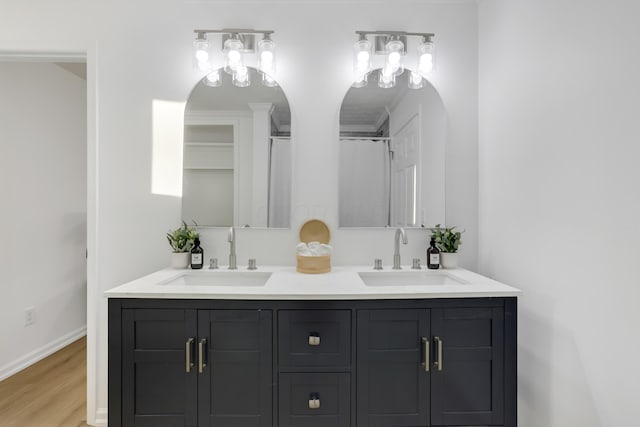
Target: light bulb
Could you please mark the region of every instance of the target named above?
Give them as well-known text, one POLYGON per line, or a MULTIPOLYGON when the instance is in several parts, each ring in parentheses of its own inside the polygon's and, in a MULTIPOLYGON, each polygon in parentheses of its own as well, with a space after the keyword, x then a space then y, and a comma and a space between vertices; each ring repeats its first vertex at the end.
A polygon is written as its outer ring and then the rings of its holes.
POLYGON ((198 37, 196 39, 193 44, 194 54, 194 64, 200 71, 207 72, 210 68, 209 61, 210 55, 209 53, 210 49, 210 45, 208 41, 205 37, 203 33, 198 33, 198 37))
POLYGON ((378 85, 381 88, 391 88, 395 86, 396 80, 396 76, 392 68, 387 64, 384 68, 380 70, 378 85))
POLYGON ((357 55, 357 62, 360 63, 368 63, 368 62, 370 58, 370 53, 367 51, 359 51, 357 55))
POLYGON ((208 62, 201 62, 199 61, 198 60, 197 65, 198 70, 202 72, 207 73, 211 70, 211 63, 207 61, 208 62))
POLYGON ((434 66, 433 62, 434 44, 430 36, 428 37, 424 37, 423 41, 419 45, 417 50, 419 58, 418 70, 423 76, 428 74, 432 71, 434 66))
POLYGON ((423 78, 420 73, 413 71, 411 71, 408 78, 408 87, 412 89, 419 89, 423 87, 424 87, 425 82, 423 78))
POLYGON ((235 50, 232 50, 228 52, 228 58, 230 62, 237 64, 239 61, 241 57, 241 55, 239 51, 235 50))
POLYGON ((261 61, 264 65, 268 65, 272 64, 273 60, 273 53, 269 51, 263 51, 261 55, 261 61))
POLYGON ((394 74, 399 75, 404 71, 401 61, 404 50, 404 45, 402 41, 398 39, 393 39, 386 44, 387 57, 387 63, 392 69, 394 74))
POLYGON ((232 82, 235 86, 240 87, 246 87, 250 85, 250 81, 249 70, 245 65, 239 64, 236 68, 235 72, 233 74, 232 82))
POLYGON ((400 62, 400 54, 397 52, 390 52, 388 56, 388 60, 391 65, 394 66, 398 66, 400 62))
POLYGON ((423 61, 421 57, 420 65, 419 63, 419 69, 420 73, 425 74, 430 74, 433 69, 433 61, 431 60, 427 60, 423 61))
POLYGON ((351 86, 355 88, 360 88, 366 86, 368 82, 368 77, 366 73, 364 74, 356 75, 354 82, 351 86))
POLYGON ((242 55, 240 51, 243 47, 242 43, 239 39, 235 38, 228 38, 224 44, 225 64, 224 71, 230 74, 234 73, 237 67, 241 65, 242 55))
POLYGON ((196 52, 196 58, 198 62, 207 62, 209 58, 209 55, 207 51, 206 50, 198 49, 196 52))
POLYGON ((370 51, 371 49, 371 45, 364 35, 361 35, 359 40, 354 44, 354 60, 353 67, 354 71, 357 76, 361 76, 369 72, 371 67, 370 63, 371 55, 370 51))
POLYGON ((269 37, 267 33, 263 39, 258 42, 258 69, 263 72, 271 75, 275 74, 275 44, 269 37))
POLYGON ((217 87, 221 85, 222 83, 221 77, 219 68, 217 69, 212 71, 204 78, 203 83, 208 86, 213 87, 217 87))

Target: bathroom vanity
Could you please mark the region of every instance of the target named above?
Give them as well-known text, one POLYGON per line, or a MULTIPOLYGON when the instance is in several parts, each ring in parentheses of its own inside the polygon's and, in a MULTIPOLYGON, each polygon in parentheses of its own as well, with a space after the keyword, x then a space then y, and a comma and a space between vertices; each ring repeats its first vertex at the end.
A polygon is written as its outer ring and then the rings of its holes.
POLYGON ((109 426, 270 426, 289 427, 376 426, 516 426, 516 305, 518 290, 465 270, 413 271, 409 270, 376 272, 344 267, 322 275, 297 274, 291 266, 251 272, 163 270, 106 292, 109 299, 109 426))

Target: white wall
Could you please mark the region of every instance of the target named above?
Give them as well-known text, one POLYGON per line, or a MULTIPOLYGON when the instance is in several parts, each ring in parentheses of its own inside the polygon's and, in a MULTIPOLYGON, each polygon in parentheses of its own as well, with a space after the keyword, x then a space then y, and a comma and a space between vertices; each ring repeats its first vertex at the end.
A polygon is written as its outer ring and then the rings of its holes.
MULTIPOLYGON (((324 219, 331 228, 335 264, 370 263, 379 256, 390 265, 393 251, 393 230, 337 230, 338 119, 341 100, 350 85, 354 30, 390 29, 435 32, 438 45, 437 69, 433 79, 448 112, 450 143, 447 154, 447 222, 467 228, 462 256, 463 265, 473 268, 476 264, 477 226, 477 7, 474 1, 321 1, 317 0, 283 1, 193 1, 171 0, 164 1, 112 2, 61 0, 54 3, 29 0, 7 6, 0 16, 0 50, 88 50, 90 100, 95 98, 95 117, 90 117, 89 128, 96 131, 95 170, 89 170, 90 195, 97 194, 89 199, 89 224, 90 249, 93 237, 91 224, 95 224, 96 249, 90 252, 89 295, 96 295, 89 327, 96 337, 89 339, 89 388, 97 393, 97 400, 88 402, 88 421, 102 423, 107 402, 106 341, 106 301, 100 296, 103 291, 169 264, 169 249, 164 235, 168 229, 179 225, 181 202, 176 196, 151 193, 154 149, 152 103, 155 99, 183 104, 199 77, 191 67, 193 28, 251 27, 273 29, 278 49, 278 80, 287 95, 292 111, 292 124, 295 141, 292 226, 291 230, 238 230, 238 262, 254 256, 260 265, 270 263, 293 264, 298 230, 303 221, 313 217, 324 219)), ((206 257, 217 255, 222 261, 227 257, 226 229, 202 232, 206 257)), ((423 256, 428 243, 426 233, 416 229, 409 234, 410 244, 401 248, 405 263, 415 256, 423 256)), ((175 119, 176 126, 181 127, 181 119, 175 119)), ((90 147, 90 166, 94 158, 90 147)))
POLYGON ((0 380, 10 375, 85 334, 86 321, 86 81, 51 63, 36 63, 0 62, 0 191, 1 196, 0 227, 3 242, 0 248, 0 349, 0 380), (29 306, 35 310, 35 324, 25 327, 25 310, 29 306))
POLYGON ((640 97, 640 34, 636 20, 640 14, 640 3, 631 1, 563 0, 509 1, 487 0, 480 2, 480 252, 480 272, 524 290, 519 307, 519 427, 585 427, 638 425, 637 405, 640 374, 638 337, 640 288, 638 269, 640 232, 640 191, 638 104, 640 97))

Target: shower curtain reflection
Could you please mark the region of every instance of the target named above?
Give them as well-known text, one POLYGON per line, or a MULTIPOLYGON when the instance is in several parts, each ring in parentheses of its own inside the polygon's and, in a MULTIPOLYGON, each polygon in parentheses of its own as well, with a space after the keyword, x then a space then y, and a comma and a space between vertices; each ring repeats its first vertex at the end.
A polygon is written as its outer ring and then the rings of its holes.
POLYGON ((339 226, 344 227, 383 227, 389 225, 390 169, 390 155, 387 138, 358 139, 344 138, 340 142, 340 161, 339 226))
POLYGON ((285 228, 289 227, 291 206, 290 200, 291 186, 292 145, 290 138, 272 137, 270 146, 269 177, 268 227, 285 228))

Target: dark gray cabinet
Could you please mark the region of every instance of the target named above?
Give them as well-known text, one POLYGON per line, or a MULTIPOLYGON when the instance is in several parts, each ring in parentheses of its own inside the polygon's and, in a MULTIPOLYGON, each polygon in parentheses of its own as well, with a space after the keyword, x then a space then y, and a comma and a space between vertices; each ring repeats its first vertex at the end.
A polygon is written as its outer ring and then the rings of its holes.
POLYGON ((278 427, 350 427, 352 420, 351 388, 352 356, 352 317, 353 313, 351 309, 315 309, 313 304, 306 309, 283 309, 278 311, 278 363, 277 368, 279 373, 278 398, 278 427))
POLYGON ((196 373, 186 374, 186 346, 192 355, 195 350, 195 333, 197 325, 196 313, 192 310, 168 309, 127 309, 122 311, 122 372, 121 381, 122 403, 122 425, 141 427, 170 427, 195 426, 197 422, 197 408, 196 401, 197 379, 196 373))
POLYGON ((109 426, 162 427, 206 426, 211 427, 272 427, 272 325, 271 310, 209 310, 156 308, 122 308, 120 322, 110 323, 110 329, 120 323, 121 349, 120 354, 112 354, 111 345, 119 345, 110 337, 110 357, 117 359, 110 363, 109 426), (118 365, 122 375, 111 375, 118 365), (118 388, 122 397, 117 396, 118 388))
POLYGON ((458 307, 426 309, 379 309, 358 311, 358 345, 357 378, 358 426, 394 427, 405 426, 471 426, 504 424, 504 307, 458 307))
POLYGON ((489 426, 516 427, 516 298, 465 298, 455 299, 337 301, 285 301, 109 299, 109 427, 316 427, 366 427, 489 426))
POLYGON ((451 308, 431 310, 431 326, 433 357, 431 373, 431 426, 504 425, 504 377, 505 373, 504 360, 504 309, 500 307, 485 307, 483 308, 451 308))
POLYGON ((430 406, 430 378, 424 367, 424 361, 427 356, 422 339, 430 336, 430 324, 429 311, 425 309, 367 309, 358 311, 357 344, 357 425, 361 427, 369 426, 374 427, 428 426, 430 406))
POLYGON ((271 310, 198 310, 198 365, 202 359, 203 367, 198 366, 198 372, 203 371, 198 376, 198 426, 217 427, 266 427, 272 425, 272 327, 271 310))

